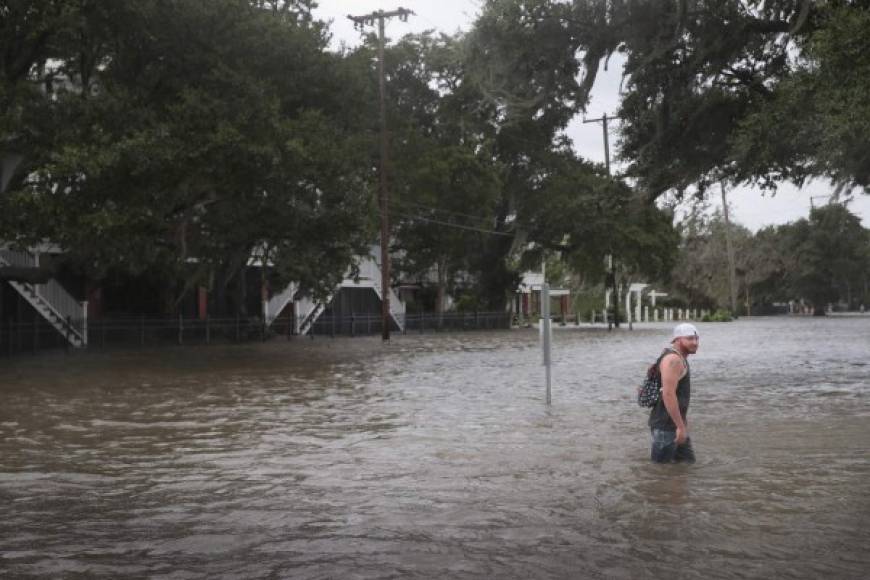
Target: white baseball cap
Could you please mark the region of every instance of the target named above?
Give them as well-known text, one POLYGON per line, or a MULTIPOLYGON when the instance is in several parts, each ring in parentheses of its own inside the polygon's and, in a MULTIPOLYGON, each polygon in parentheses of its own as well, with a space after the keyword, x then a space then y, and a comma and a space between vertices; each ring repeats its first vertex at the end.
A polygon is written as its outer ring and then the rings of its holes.
POLYGON ((687 337, 698 337, 699 335, 697 329, 694 325, 687 323, 682 323, 674 327, 672 337, 672 342, 678 338, 687 337))

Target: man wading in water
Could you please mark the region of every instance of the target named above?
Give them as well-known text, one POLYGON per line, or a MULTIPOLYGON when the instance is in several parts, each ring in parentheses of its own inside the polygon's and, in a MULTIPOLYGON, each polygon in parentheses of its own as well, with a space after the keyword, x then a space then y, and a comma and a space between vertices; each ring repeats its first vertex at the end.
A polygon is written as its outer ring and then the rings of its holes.
POLYGON ((651 460, 657 463, 680 462, 695 463, 695 457, 689 436, 686 417, 690 399, 690 373, 687 357, 697 352, 699 341, 697 330, 692 324, 683 323, 674 328, 671 345, 660 357, 657 362, 661 376, 661 396, 650 413, 649 422, 652 437, 651 460))

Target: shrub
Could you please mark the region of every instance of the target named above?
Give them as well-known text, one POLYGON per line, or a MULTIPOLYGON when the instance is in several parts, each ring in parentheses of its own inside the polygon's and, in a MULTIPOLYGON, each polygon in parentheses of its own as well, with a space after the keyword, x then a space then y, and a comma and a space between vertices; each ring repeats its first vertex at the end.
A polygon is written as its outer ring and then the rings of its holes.
POLYGON ((707 314, 702 318, 702 322, 729 322, 733 320, 732 314, 729 310, 723 309, 719 309, 711 314, 707 314))

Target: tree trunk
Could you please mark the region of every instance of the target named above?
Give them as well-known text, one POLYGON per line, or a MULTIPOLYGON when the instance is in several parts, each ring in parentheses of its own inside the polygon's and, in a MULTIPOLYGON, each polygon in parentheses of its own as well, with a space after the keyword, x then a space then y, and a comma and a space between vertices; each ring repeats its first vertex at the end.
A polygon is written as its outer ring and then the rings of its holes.
POLYGON ((233 292, 233 297, 231 298, 228 292, 231 284, 234 280, 240 270, 244 269, 247 260, 248 252, 234 254, 227 261, 222 264, 217 277, 215 285, 215 298, 218 304, 218 312, 223 316, 234 315, 240 313, 238 304, 232 307, 234 301, 237 297, 237 292, 233 292))
POLYGON ((160 291, 160 295, 161 310, 163 315, 170 315, 175 314, 176 309, 181 307, 176 302, 174 283, 167 283, 162 285, 160 291))
POLYGON ((246 266, 242 266, 239 271, 236 277, 237 284, 236 285, 236 313, 241 316, 248 316, 246 298, 247 287, 246 280, 246 266))
POLYGON ((261 260, 260 283, 261 315, 262 319, 265 323, 267 316, 267 304, 269 297, 269 288, 267 282, 267 267, 269 251, 268 246, 264 246, 263 251, 263 256, 261 260))
POLYGON ((864 290, 862 300, 862 306, 863 306, 868 297, 868 280, 869 278, 865 276, 864 281, 864 290))
POLYGON ((437 277, 438 279, 437 284, 436 309, 438 323, 438 327, 441 328, 443 324, 443 319, 444 305, 446 290, 446 281, 445 268, 442 262, 439 261, 437 265, 437 277))
POLYGON ((862 297, 861 303, 861 307, 863 307, 868 298, 868 277, 865 276, 863 283, 864 287, 864 291, 862 297))
POLYGON ((227 304, 227 294, 226 289, 229 282, 228 277, 228 265, 223 265, 218 271, 215 277, 214 288, 214 302, 215 314, 218 316, 226 316, 228 311, 227 304))
POLYGON ((724 184, 720 183, 723 208, 723 214, 725 226, 726 254, 727 252, 730 307, 733 316, 737 316, 736 308, 737 302, 736 277, 735 268, 735 258, 731 235, 731 229, 729 215, 729 211, 724 184))

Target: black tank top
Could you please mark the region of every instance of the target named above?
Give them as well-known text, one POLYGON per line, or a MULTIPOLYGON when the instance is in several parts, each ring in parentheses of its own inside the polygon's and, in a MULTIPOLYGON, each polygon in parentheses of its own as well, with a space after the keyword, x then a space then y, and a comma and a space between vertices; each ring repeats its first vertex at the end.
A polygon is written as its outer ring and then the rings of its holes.
MULTIPOLYGON (((669 414, 664 404, 663 397, 660 397, 658 401, 651 411, 648 424, 650 428, 659 429, 670 431, 676 431, 676 426, 669 414)), ((691 388, 690 385, 690 372, 688 362, 682 355, 681 358, 686 366, 686 374, 678 381, 676 392, 680 413, 683 420, 685 422, 689 405, 691 388)), ((663 358, 668 354, 675 353, 673 349, 665 349, 655 364, 660 365, 663 358)))

